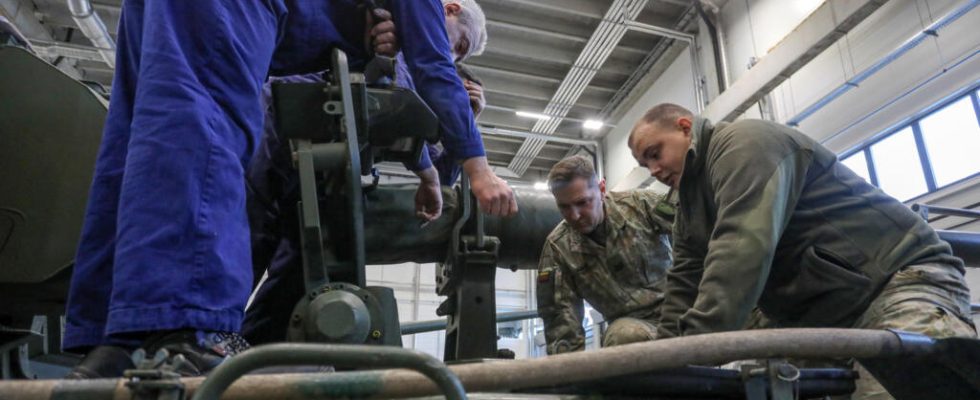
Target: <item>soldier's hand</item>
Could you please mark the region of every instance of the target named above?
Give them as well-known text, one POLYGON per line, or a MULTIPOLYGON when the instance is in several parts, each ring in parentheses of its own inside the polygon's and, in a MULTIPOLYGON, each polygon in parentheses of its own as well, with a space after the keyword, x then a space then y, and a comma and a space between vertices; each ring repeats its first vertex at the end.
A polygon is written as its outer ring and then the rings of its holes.
POLYGON ((471 190, 477 199, 482 210, 489 215, 505 217, 514 215, 519 210, 512 190, 504 180, 496 176, 490 168, 485 157, 473 157, 463 162, 463 168, 471 182, 471 190))
POLYGON ((430 167, 429 169, 416 173, 422 180, 415 194, 415 206, 416 216, 426 223, 435 220, 441 216, 443 202, 440 181, 439 183, 438 174, 434 167, 430 167))
POLYGON ((467 79, 462 82, 469 96, 471 107, 473 111, 474 117, 479 116, 486 104, 485 98, 483 92, 483 87, 479 84, 473 81, 467 79))
POLYGON ((395 27, 390 12, 379 8, 371 11, 368 15, 368 26, 372 26, 369 32, 372 48, 376 54, 390 57, 394 57, 400 48, 397 37, 395 33, 395 27), (376 21, 380 21, 375 24, 376 21))

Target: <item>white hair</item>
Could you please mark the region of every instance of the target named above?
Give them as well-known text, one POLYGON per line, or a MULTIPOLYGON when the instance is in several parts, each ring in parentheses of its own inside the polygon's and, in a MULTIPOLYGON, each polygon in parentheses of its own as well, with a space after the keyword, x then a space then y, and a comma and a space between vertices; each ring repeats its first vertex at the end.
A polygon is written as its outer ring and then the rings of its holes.
POLYGON ((461 7, 461 12, 458 17, 460 23, 467 27, 469 33, 468 38, 470 45, 466 55, 462 55, 462 59, 482 54, 485 49, 488 38, 486 27, 486 17, 481 7, 477 4, 475 0, 442 0, 442 5, 453 4, 457 4, 461 7))

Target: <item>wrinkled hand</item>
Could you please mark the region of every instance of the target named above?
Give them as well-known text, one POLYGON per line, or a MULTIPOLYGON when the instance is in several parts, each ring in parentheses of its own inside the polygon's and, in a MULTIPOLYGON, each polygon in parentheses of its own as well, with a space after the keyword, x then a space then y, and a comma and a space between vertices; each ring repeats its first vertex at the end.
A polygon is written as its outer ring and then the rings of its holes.
POLYGON ((438 173, 433 166, 428 169, 416 173, 422 180, 415 194, 415 206, 416 216, 426 223, 437 219, 441 216, 443 203, 441 187, 438 177, 438 173))
POLYGON ((486 101, 483 92, 483 87, 479 84, 473 81, 467 79, 462 82, 469 96, 471 108, 472 108, 474 117, 478 117, 486 105, 486 101))
POLYGON ((376 9, 368 13, 367 22, 367 26, 371 27, 368 33, 373 51, 378 55, 394 57, 400 48, 397 37, 395 33, 395 26, 389 11, 382 9, 376 9), (382 21, 373 26, 375 21, 382 21))
POLYGON ((481 208, 486 214, 503 217, 511 216, 517 213, 518 207, 512 190, 504 180, 496 176, 490 168, 485 157, 475 157, 466 160, 462 165, 471 182, 471 189, 478 201, 481 208))

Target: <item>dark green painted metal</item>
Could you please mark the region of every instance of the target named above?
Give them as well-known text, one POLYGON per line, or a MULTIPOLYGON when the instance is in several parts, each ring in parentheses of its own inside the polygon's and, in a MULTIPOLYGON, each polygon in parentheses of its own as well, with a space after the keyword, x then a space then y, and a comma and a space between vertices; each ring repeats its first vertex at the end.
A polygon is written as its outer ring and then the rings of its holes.
POLYGON ((71 263, 75 253, 107 108, 105 101, 84 85, 22 48, 0 46, 0 165, 0 282, 36 283, 48 279, 71 263))
POLYGON ((367 398, 379 394, 384 384, 383 373, 379 372, 364 372, 362 373, 348 373, 325 375, 323 379, 312 379, 299 382, 293 387, 305 398, 313 399, 322 398, 367 398))
MULTIPOLYGON (((365 194, 365 245, 368 264, 393 264, 407 262, 429 263, 445 261, 454 225, 461 216, 462 208, 459 192, 453 188, 443 187, 443 215, 436 220, 421 226, 414 210, 414 194, 418 185, 383 185, 365 194)), ((497 237, 500 241, 497 266, 501 268, 536 269, 541 251, 547 236, 562 219, 550 192, 525 188, 513 188, 519 209, 517 215, 507 218, 487 216, 485 220, 485 235, 497 237)))
MULTIPOLYGON (((467 399, 461 381, 444 364, 431 356, 417 351, 401 348, 382 346, 305 344, 273 344, 256 347, 227 360, 210 373, 209 377, 196 389, 192 400, 217 400, 224 391, 236 380, 248 372, 264 367, 288 365, 329 365, 368 368, 404 368, 416 370, 435 382, 450 400, 467 399)), ((380 391, 383 385, 374 385, 371 380, 351 380, 341 379, 342 384, 335 390, 371 391, 375 388, 380 391)), ((328 385, 322 384, 308 387, 310 389, 329 391, 328 385)))
POLYGON ((339 280, 331 273, 331 281, 340 281, 349 282, 361 287, 366 285, 365 271, 364 220, 363 212, 364 208, 360 178, 362 173, 361 168, 359 140, 356 124, 357 113, 355 115, 351 85, 351 76, 348 69, 347 55, 339 49, 333 49, 332 58, 334 78, 341 90, 344 116, 343 121, 343 131, 346 136, 349 163, 346 169, 346 191, 350 215, 348 238, 351 248, 349 263, 350 270, 340 276, 339 280))
MULTIPOLYGON (((436 331, 445 329, 447 324, 445 318, 441 319, 437 319, 403 323, 401 326, 401 334, 406 335, 427 332, 436 331)), ((497 323, 514 321, 537 318, 538 314, 538 310, 530 310, 526 311, 520 311, 500 313, 496 314, 496 321, 497 323)))

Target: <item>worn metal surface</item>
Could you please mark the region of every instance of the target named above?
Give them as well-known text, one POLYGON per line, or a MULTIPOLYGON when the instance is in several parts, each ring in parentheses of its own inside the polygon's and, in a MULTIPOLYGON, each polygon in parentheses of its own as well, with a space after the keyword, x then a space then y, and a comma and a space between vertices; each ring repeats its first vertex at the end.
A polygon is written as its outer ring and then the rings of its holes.
MULTIPOLYGON (((379 187, 365 194, 365 245, 368 264, 389 264, 407 262, 429 263, 445 261, 453 227, 461 212, 458 191, 447 187, 443 187, 443 216, 421 227, 414 210, 414 195, 417 185, 387 185, 379 187)), ((485 235, 498 237, 501 241, 498 257, 498 268, 535 269, 546 236, 562 220, 550 192, 523 188, 513 188, 519 209, 518 215, 508 218, 486 217, 485 235)))
POLYGON ((967 267, 980 268, 980 233, 960 231, 952 231, 938 230, 937 233, 941 239, 949 243, 952 249, 954 255, 962 259, 967 267))
MULTIPOLYGON (((401 324, 401 334, 405 335, 442 330, 446 328, 447 323, 446 319, 429 320, 409 322, 401 324)), ((528 310, 526 311, 521 311, 498 313, 495 319, 497 323, 523 320, 537 318, 538 314, 538 310, 528 310)))
MULTIPOLYGON (((527 360, 509 360, 449 366, 469 392, 500 391, 565 384, 642 372, 677 368, 689 365, 717 365, 736 360, 784 357, 796 359, 855 358, 895 357, 914 361, 916 356, 934 357, 935 341, 914 335, 903 338, 890 331, 842 329, 782 329, 717 333, 631 344, 588 352, 578 352, 527 360)), ((358 397, 373 398, 413 397, 439 394, 439 389, 429 379, 415 372, 396 370, 326 374, 251 375, 241 378, 227 390, 223 398, 239 400, 266 399, 306 399, 356 393, 358 397)), ((0 398, 47 399, 55 386, 63 391, 72 386, 105 393, 118 385, 118 381, 8 381, 0 383, 0 398)), ((189 393, 201 385, 201 378, 185 380, 189 393)), ((117 398, 127 395, 126 389, 120 387, 115 391, 117 398)))
POLYGON ((40 282, 54 275, 72 262, 78 239, 107 107, 104 101, 87 87, 22 48, 0 46, 0 110, 0 282, 40 282))
MULTIPOLYGON (((352 366, 374 368, 408 368, 419 372, 429 379, 451 400, 463 400, 467 398, 461 382, 444 364, 431 356, 417 351, 400 348, 339 345, 284 344, 274 344, 254 348, 232 358, 218 366, 198 388, 191 400, 217 400, 224 391, 236 380, 247 372, 268 366, 287 365, 329 364, 341 366, 352 366)), ((382 389, 381 381, 357 385, 337 385, 334 391, 328 393, 343 397, 356 397, 367 396, 382 389)))

